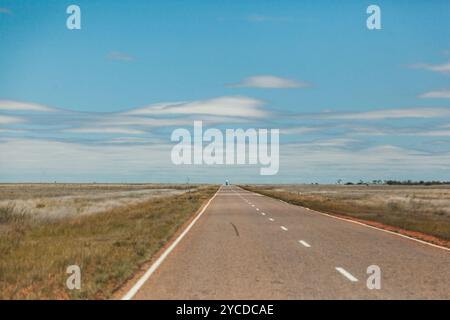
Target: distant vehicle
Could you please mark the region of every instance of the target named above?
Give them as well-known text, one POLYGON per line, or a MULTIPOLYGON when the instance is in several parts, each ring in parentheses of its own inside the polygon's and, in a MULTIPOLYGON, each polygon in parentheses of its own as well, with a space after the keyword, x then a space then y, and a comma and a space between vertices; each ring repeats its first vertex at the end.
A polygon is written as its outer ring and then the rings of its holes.
POLYGON ((229 181, 227 179, 225 182, 225 185, 229 186, 227 185, 229 185, 229 181))

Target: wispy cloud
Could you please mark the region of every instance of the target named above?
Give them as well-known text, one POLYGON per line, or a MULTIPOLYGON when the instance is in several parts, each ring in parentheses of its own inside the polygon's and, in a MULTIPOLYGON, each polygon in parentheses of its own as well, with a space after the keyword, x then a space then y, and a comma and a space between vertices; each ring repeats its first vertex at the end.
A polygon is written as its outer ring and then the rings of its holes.
POLYGON ((12 11, 9 9, 4 7, 0 7, 0 14, 3 14, 12 15, 12 11))
POLYGON ((317 132, 323 129, 324 128, 318 127, 306 127, 302 126, 304 127, 288 127, 280 129, 280 133, 282 134, 289 135, 300 135, 315 132, 317 132))
POLYGON ((359 142, 359 140, 351 138, 347 138, 343 137, 344 138, 323 139, 319 139, 312 141, 294 144, 299 147, 306 148, 310 150, 314 149, 333 148, 338 148, 349 147, 349 146, 359 142))
POLYGON ((19 111, 32 111, 47 112, 51 112, 56 110, 56 109, 46 106, 40 104, 24 102, 15 101, 7 100, 0 100, 0 110, 19 111))
POLYGON ((143 108, 133 110, 125 113, 131 115, 205 115, 231 117, 264 117, 269 114, 261 108, 263 101, 257 99, 241 96, 224 96, 216 98, 204 100, 199 100, 190 102, 172 103, 151 105, 143 108))
POLYGON ((44 131, 48 139, 75 141, 86 141, 90 143, 102 136, 113 138, 120 134, 122 137, 140 135, 146 138, 159 139, 163 138, 167 139, 166 133, 168 127, 191 127, 195 120, 202 120, 206 126, 220 124, 234 126, 240 123, 246 123, 258 121, 269 113, 261 108, 263 102, 256 99, 239 96, 232 96, 186 102, 173 102, 156 104, 121 112, 104 113, 100 112, 79 112, 53 108, 34 103, 0 100, 0 112, 4 110, 5 114, 0 115, 1 132, 18 137, 40 136, 44 131), (43 110, 46 114, 40 114, 43 110))
POLYGON ((111 60, 126 61, 132 61, 136 59, 132 56, 126 53, 118 51, 113 51, 109 53, 108 53, 107 57, 111 60))
POLYGON ((424 93, 419 96, 421 98, 439 98, 450 99, 450 90, 448 89, 444 89, 442 90, 432 91, 424 93))
POLYGON ((246 17, 246 19, 247 21, 256 23, 269 22, 288 22, 293 20, 292 17, 284 16, 270 16, 259 14, 251 14, 246 17))
POLYGON ((320 119, 343 120, 382 120, 386 119, 419 118, 429 118, 450 117, 450 108, 408 108, 404 109, 387 109, 363 112, 355 112, 343 113, 328 112, 306 115, 299 115, 298 118, 315 118, 320 119))
POLYGON ((22 118, 12 116, 0 115, 0 124, 10 124, 24 122, 24 119, 22 118))
POLYGON ((446 62, 448 63, 440 64, 416 64, 409 66, 412 68, 422 69, 431 71, 435 72, 444 73, 450 73, 450 62, 446 62))
MULTIPOLYGON (((171 144, 113 143, 106 145, 87 145, 70 142, 63 142, 34 139, 10 139, 0 141, 0 177, 18 177, 27 181, 58 180, 80 180, 91 181, 95 179, 114 181, 142 181, 172 178, 180 180, 187 176, 204 180, 216 178, 222 180, 225 172, 236 180, 244 176, 254 179, 251 166, 240 168, 233 167, 183 166, 173 166, 170 159, 171 144)), ((411 172, 428 178, 430 170, 437 170, 436 174, 448 172, 450 168, 450 154, 446 152, 425 152, 386 144, 375 146, 365 146, 352 139, 331 139, 313 141, 306 143, 284 145, 280 146, 282 166, 279 175, 270 180, 278 182, 298 181, 299 177, 304 181, 329 181, 339 178, 353 180, 361 178, 393 179, 411 178, 411 172), (355 144, 359 145, 357 149, 348 147, 355 144)))
POLYGON ((104 134, 128 134, 132 135, 141 134, 145 134, 146 132, 142 130, 131 129, 123 128, 117 128, 99 127, 91 128, 87 127, 89 128, 80 128, 68 129, 64 130, 65 132, 82 133, 104 134))
POLYGON ((228 87, 235 88, 245 88, 243 87, 252 88, 277 89, 292 88, 302 88, 307 87, 310 85, 303 81, 298 81, 271 75, 259 75, 257 76, 247 77, 240 82, 232 84, 227 85, 228 87))

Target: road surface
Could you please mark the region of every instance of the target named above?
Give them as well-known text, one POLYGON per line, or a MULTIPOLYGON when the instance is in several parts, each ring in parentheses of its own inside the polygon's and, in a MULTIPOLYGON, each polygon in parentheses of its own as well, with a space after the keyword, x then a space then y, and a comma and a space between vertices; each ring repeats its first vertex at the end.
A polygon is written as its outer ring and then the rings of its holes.
POLYGON ((281 201, 246 191, 236 186, 222 186, 203 214, 145 282, 140 287, 132 299, 422 299, 450 299, 450 251, 435 247, 365 226, 334 218, 297 206, 290 205, 281 201), (367 285, 367 267, 377 265, 381 272, 381 289, 369 289, 367 285))

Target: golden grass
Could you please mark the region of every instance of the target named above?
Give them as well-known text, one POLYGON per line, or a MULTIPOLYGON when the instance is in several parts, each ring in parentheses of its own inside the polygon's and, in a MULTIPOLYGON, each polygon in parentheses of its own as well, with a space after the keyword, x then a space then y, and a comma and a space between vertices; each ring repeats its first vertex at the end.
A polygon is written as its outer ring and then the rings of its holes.
POLYGON ((18 216, 4 208, 0 213, 1 224, 4 229, 0 234, 0 299, 100 299, 109 298, 117 288, 133 275, 144 262, 149 260, 168 240, 183 223, 187 221, 216 190, 216 186, 198 188, 196 191, 179 195, 151 199, 145 202, 124 207, 119 207, 97 214, 59 220, 42 221, 33 219, 28 214, 18 216), (70 265, 79 265, 81 269, 81 290, 70 290, 66 288, 66 268, 70 265))
POLYGON ((286 201, 292 204, 303 206, 319 211, 334 214, 339 214, 377 222, 411 231, 416 231, 450 241, 450 186, 368 186, 308 185, 285 185, 281 186, 269 185, 247 185, 242 187, 248 190, 286 201))
MULTIPOLYGON (((188 191, 187 185, 143 184, 133 184, 129 185, 117 184, 106 185, 94 184, 0 184, 0 208, 9 207, 14 207, 14 211, 21 212, 25 212, 37 219, 60 219, 73 218, 80 215, 94 214, 107 211, 117 207, 123 207, 148 201, 150 198, 181 194, 188 191)), ((189 186, 191 191, 197 187, 189 186)))

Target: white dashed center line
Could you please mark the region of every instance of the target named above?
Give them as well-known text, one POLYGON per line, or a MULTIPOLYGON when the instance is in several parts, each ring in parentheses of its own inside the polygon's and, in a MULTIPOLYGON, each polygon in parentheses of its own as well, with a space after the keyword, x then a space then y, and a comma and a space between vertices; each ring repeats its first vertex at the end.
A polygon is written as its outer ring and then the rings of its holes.
POLYGON ((256 206, 252 204, 252 207, 254 207, 256 206))
POLYGON ((288 230, 286 227, 282 226, 280 228, 285 231, 289 231, 288 230))
POLYGON ((353 282, 357 282, 358 280, 358 279, 341 267, 336 267, 335 269, 343 275, 348 279, 353 282))
POLYGON ((257 208, 256 207, 256 211, 259 211, 261 209, 257 208))
POLYGON ((264 217, 266 214, 267 213, 261 212, 261 213, 264 217))
POLYGON ((272 218, 268 218, 269 220, 273 222, 275 220, 272 218))
POLYGON ((309 247, 307 248, 311 247, 307 242, 303 240, 299 240, 299 243, 306 247, 309 247))

